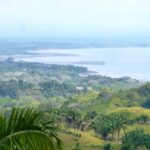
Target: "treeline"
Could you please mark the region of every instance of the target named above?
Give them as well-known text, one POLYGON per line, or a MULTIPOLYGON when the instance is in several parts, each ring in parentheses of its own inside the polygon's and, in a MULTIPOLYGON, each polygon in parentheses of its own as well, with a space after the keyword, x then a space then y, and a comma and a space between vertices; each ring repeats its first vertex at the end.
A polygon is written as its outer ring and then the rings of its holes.
POLYGON ((67 98, 78 94, 85 93, 91 91, 98 91, 104 88, 108 88, 117 91, 121 89, 139 86, 141 83, 138 81, 127 77, 119 78, 112 78, 104 76, 96 75, 91 75, 92 72, 88 71, 86 67, 77 67, 69 65, 47 65, 40 63, 15 62, 12 58, 10 58, 4 61, 0 61, 0 74, 1 72, 0 81, 0 86, 1 88, 0 93, 0 97, 21 98, 22 95, 27 96, 31 96, 36 99, 42 99, 61 96, 67 98), (23 85, 20 84, 21 81, 23 85))
POLYGON ((15 98, 19 98, 19 96, 24 95, 26 95, 24 94, 28 91, 27 90, 32 88, 32 85, 29 83, 25 82, 22 80, 16 81, 18 80, 12 80, 8 81, 0 81, 0 98, 9 97, 14 99, 15 98))
POLYGON ((9 81, 0 81, 0 98, 6 98, 8 97, 14 99, 21 98, 22 96, 26 96, 30 95, 33 96, 37 93, 36 97, 38 98, 38 95, 42 95, 44 99, 45 98, 54 97, 59 97, 59 96, 63 97, 67 97, 72 96, 78 93, 78 91, 74 85, 64 82, 62 83, 55 80, 50 81, 42 83, 39 84, 39 87, 35 87, 33 84, 26 82, 22 80, 16 81, 18 80, 11 80, 9 81))
POLYGON ((38 73, 42 72, 52 74, 50 75, 55 75, 62 72, 63 73, 74 74, 85 73, 87 72, 87 68, 85 67, 76 67, 72 65, 59 65, 55 64, 49 65, 41 63, 31 62, 22 62, 24 61, 18 62, 16 62, 12 59, 14 58, 9 58, 3 61, 0 61, 0 68, 1 68, 0 72, 9 72, 14 71, 12 72, 18 71, 16 72, 21 71, 27 71, 29 73, 36 73, 34 72, 38 73))

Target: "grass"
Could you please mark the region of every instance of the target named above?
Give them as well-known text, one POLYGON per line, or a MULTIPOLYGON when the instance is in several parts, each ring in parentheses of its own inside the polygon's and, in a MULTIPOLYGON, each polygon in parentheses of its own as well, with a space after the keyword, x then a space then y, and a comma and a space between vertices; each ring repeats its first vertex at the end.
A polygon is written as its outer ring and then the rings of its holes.
MULTIPOLYGON (((90 133, 86 132, 79 131, 79 133, 81 136, 82 137, 77 137, 72 134, 66 133, 61 132, 59 135, 59 136, 63 143, 63 150, 72 150, 75 146, 77 142, 78 141, 81 146, 82 149, 85 150, 100 150, 100 149, 104 143, 104 141, 91 135, 90 133)), ((74 130, 70 131, 73 132, 73 131, 74 130)))
POLYGON ((134 117, 137 117, 143 114, 145 114, 149 116, 150 116, 150 109, 146 109, 141 107, 127 107, 129 108, 125 107, 123 108, 119 108, 115 110, 109 112, 109 113, 118 112, 127 112, 131 113, 134 117))
POLYGON ((127 131, 131 131, 135 129, 143 129, 146 134, 150 134, 150 124, 138 124, 128 127, 127 131))

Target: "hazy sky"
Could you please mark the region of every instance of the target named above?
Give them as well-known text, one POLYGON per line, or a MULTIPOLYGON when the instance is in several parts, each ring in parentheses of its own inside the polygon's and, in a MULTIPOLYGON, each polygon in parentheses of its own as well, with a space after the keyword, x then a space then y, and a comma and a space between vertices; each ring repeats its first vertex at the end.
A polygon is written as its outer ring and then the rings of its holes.
POLYGON ((0 36, 33 36, 38 37, 42 36, 49 37, 91 37, 114 36, 148 36, 150 32, 150 0, 0 0, 0 36))

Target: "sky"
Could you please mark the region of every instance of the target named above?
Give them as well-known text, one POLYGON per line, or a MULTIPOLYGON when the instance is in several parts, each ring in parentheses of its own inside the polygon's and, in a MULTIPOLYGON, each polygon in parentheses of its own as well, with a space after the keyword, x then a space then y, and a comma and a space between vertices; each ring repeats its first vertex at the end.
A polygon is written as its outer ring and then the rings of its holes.
POLYGON ((0 0, 0 37, 129 37, 144 37, 149 36, 150 30, 150 0, 0 0))

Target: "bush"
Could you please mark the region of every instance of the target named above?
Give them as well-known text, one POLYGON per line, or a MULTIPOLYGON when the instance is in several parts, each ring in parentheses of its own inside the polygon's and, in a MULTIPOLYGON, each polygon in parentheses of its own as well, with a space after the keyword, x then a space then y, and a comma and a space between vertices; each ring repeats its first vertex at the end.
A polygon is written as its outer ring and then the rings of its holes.
POLYGON ((122 150, 134 150, 138 148, 138 147, 142 147, 144 146, 148 149, 150 149, 150 135, 146 134, 145 134, 143 130, 136 129, 136 130, 131 131, 125 134, 122 140, 122 150))
POLYGON ((111 150, 111 144, 109 143, 107 144, 105 144, 103 149, 106 150, 111 150))

